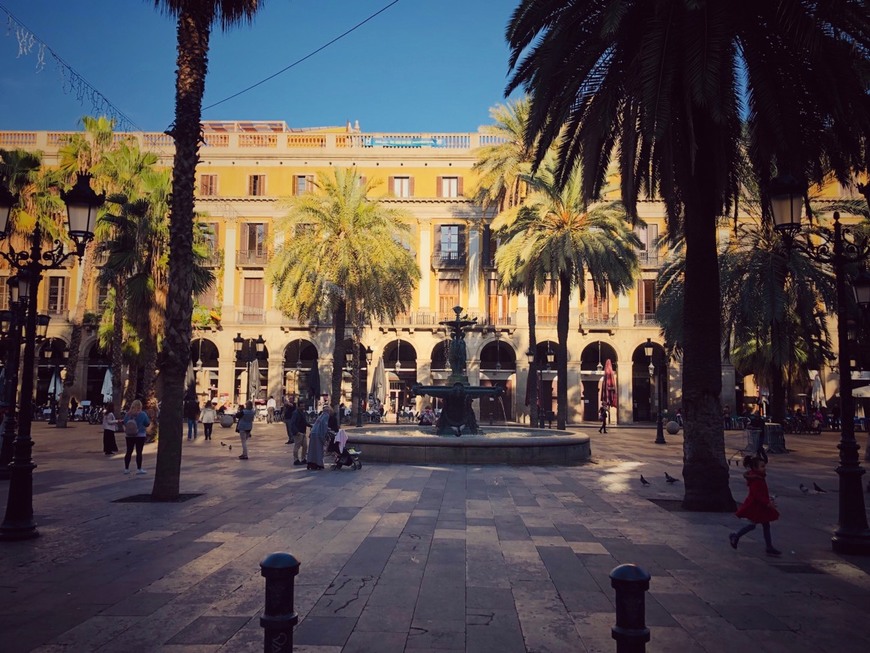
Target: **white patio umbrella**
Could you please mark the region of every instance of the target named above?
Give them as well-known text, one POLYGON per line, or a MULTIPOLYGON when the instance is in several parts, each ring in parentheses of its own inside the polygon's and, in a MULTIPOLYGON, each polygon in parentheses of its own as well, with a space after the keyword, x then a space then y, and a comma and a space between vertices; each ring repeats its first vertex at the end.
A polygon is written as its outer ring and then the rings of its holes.
POLYGON ((809 372, 812 377, 812 388, 811 399, 814 405, 819 406, 826 407, 826 398, 819 371, 814 370, 809 372))
POLYGON ((249 391, 248 396, 249 400, 254 401, 258 398, 261 388, 260 380, 259 363, 255 357, 250 366, 250 371, 248 387, 249 391))
POLYGON ((113 390, 111 368, 107 368, 105 373, 101 391, 103 398, 104 403, 112 402, 113 394, 113 390))
POLYGON ((373 397, 378 399, 382 404, 386 398, 386 386, 387 388, 386 372, 383 357, 380 357, 373 374, 370 393, 373 397))

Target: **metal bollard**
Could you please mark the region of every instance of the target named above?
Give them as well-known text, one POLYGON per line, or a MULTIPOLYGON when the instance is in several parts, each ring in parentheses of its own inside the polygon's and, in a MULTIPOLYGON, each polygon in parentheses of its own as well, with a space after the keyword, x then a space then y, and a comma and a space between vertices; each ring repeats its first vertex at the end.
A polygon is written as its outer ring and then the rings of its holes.
POLYGON ((264 638, 264 653, 293 653, 293 628, 298 622, 298 616, 294 609, 294 581, 299 572, 300 563, 289 553, 277 552, 269 555, 260 563, 262 576, 266 579, 265 588, 266 592, 264 612, 260 619, 260 625, 265 629, 264 638))
POLYGON ((650 574, 635 564, 623 564, 613 569, 610 574, 611 586, 615 589, 616 617, 616 624, 612 629, 612 636, 617 642, 617 653, 644 653, 645 645, 650 639, 650 631, 645 625, 645 593, 649 588, 650 574))

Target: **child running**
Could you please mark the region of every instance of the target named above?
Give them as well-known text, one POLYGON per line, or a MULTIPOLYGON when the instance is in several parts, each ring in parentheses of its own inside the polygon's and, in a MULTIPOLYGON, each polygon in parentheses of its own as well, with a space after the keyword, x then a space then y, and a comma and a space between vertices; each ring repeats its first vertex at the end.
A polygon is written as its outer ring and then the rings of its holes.
POLYGON ((773 547, 771 536, 770 522, 779 519, 779 514, 769 494, 766 478, 766 462, 758 456, 745 456, 743 464, 747 470, 744 474, 748 488, 748 495, 736 512, 737 517, 748 519, 752 522, 738 531, 729 534, 729 540, 732 548, 736 549, 740 538, 747 533, 755 529, 757 523, 762 525, 767 554, 774 556, 782 555, 780 551, 773 547))

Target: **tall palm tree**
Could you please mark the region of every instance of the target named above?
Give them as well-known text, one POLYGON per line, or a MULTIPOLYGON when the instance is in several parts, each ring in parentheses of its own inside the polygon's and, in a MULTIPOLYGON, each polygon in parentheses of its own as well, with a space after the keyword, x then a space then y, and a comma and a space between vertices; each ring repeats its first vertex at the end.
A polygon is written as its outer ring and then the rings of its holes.
POLYGON ((194 188, 201 134, 201 112, 208 62, 209 42, 213 26, 218 22, 225 30, 241 22, 251 22, 257 11, 263 4, 263 0, 155 0, 155 6, 177 20, 177 60, 175 121, 169 131, 175 142, 171 203, 169 262, 169 283, 167 297, 165 358, 162 373, 165 393, 161 413, 169 429, 164 429, 159 444, 152 499, 174 501, 179 496, 182 446, 182 407, 192 327, 194 188))
MULTIPOLYGON (((60 161, 59 169, 66 177, 69 183, 74 183, 77 173, 88 173, 92 175, 97 188, 106 190, 107 183, 104 175, 103 162, 113 145, 114 120, 104 117, 85 116, 80 119, 85 132, 74 134, 59 150, 60 161)), ((86 245, 80 266, 82 272, 75 304, 68 318, 71 325, 71 332, 62 393, 58 402, 56 424, 57 428, 66 428, 69 416, 69 402, 72 387, 75 383, 81 349, 84 316, 88 307, 88 294, 93 285, 97 268, 92 262, 100 244, 100 238, 96 237, 86 245)))
MULTIPOLYGON (((827 317, 835 307, 834 281, 831 273, 796 249, 785 247, 770 225, 757 220, 740 225, 735 238, 719 251, 720 286, 724 327, 722 341, 724 359, 730 359, 741 376, 752 374, 758 384, 770 390, 770 416, 773 422, 781 424, 785 414, 788 387, 808 380, 807 369, 816 368, 832 356, 832 345, 828 331, 827 317), (821 305, 828 307, 828 312, 820 310, 821 305)), ((685 260, 681 247, 677 247, 660 273, 657 285, 660 291, 656 314, 670 349, 678 348, 682 338, 685 260)))
POLYGON ((540 292, 546 281, 558 281, 557 350, 557 428, 565 429, 567 421, 567 365, 570 298, 575 287, 579 289, 581 301, 585 300, 587 275, 597 295, 604 296, 610 291, 617 295, 626 293, 632 286, 639 268, 636 250, 642 244, 630 227, 620 203, 612 202, 588 206, 581 195, 581 175, 578 167, 562 187, 557 186, 555 157, 549 157, 534 178, 524 176, 532 192, 523 204, 515 210, 503 212, 493 226, 509 225, 514 234, 500 253, 502 265, 518 265, 518 275, 540 292))
MULTIPOLYGON (((483 126, 481 132, 496 141, 475 150, 476 161, 472 168, 479 175, 475 198, 486 211, 492 209, 497 214, 521 205, 528 191, 522 176, 530 173, 535 154, 535 145, 528 140, 529 98, 526 96, 503 105, 498 105, 489 111, 494 124, 483 126)), ((511 294, 526 293, 527 301, 530 351, 536 351, 536 302, 534 285, 526 286, 522 279, 512 275, 508 270, 517 270, 516 266, 505 266, 499 283, 511 294)), ((538 385, 529 380, 537 378, 537 362, 534 358, 530 365, 527 381, 527 399, 529 403, 530 424, 538 425, 538 385)), ((507 225, 503 225, 497 236, 502 239, 508 239, 513 235, 507 225)))
POLYGON ((747 0, 626 0, 616 5, 608 0, 581 0, 569 3, 546 0, 523 0, 512 16, 507 28, 512 76, 506 91, 522 87, 531 94, 530 137, 540 137, 537 161, 543 160, 546 148, 558 141, 560 164, 557 181, 564 184, 579 161, 584 170, 584 195, 590 199, 599 196, 614 147, 618 152, 622 197, 628 211, 634 216, 639 192, 657 193, 664 199, 670 233, 684 233, 686 245, 685 302, 693 308, 684 314, 684 508, 692 510, 733 510, 720 406, 721 382, 720 338, 721 327, 715 223, 737 191, 741 118, 745 116, 752 169, 764 189, 777 170, 787 170, 800 179, 818 181, 831 169, 842 183, 848 183, 853 171, 865 168, 865 139, 870 130, 870 99, 865 91, 870 20, 865 4, 846 0, 824 3, 801 0, 758 2, 747 0))
POLYGON ((386 207, 380 202, 368 199, 368 193, 378 185, 377 179, 363 182, 354 169, 336 169, 333 176, 322 173, 317 176, 316 185, 320 192, 305 193, 289 200, 287 213, 276 226, 287 235, 267 268, 267 273, 277 292, 277 304, 284 313, 304 319, 311 319, 325 313, 332 316, 334 330, 333 365, 331 376, 331 403, 337 409, 340 394, 343 363, 345 359, 345 328, 349 320, 352 328, 356 365, 359 360, 359 336, 363 327, 371 318, 392 319, 407 308, 420 273, 414 256, 401 245, 400 238, 409 231, 407 213, 386 207))

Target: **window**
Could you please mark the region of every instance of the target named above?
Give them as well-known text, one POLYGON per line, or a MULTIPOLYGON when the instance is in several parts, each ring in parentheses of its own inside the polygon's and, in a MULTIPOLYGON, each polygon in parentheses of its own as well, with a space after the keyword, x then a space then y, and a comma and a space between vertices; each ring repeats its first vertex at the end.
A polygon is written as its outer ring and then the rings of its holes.
POLYGON ((542 291, 536 295, 536 319, 539 324, 545 324, 549 325, 556 324, 557 320, 558 305, 557 282, 548 279, 545 283, 542 291))
POLYGON ((412 197, 414 189, 413 178, 405 176, 400 177, 389 177, 388 192, 395 197, 405 198, 412 197))
POLYGON ((650 316, 654 315, 656 309, 655 280, 651 279, 643 279, 638 282, 638 313, 643 315, 650 316))
POLYGON ((439 319, 444 320, 455 319, 453 308, 460 305, 460 299, 459 295, 460 283, 458 279, 440 279, 438 282, 438 293, 439 319))
POLYGON ((207 289, 195 297, 196 304, 205 308, 212 309, 219 305, 217 298, 217 283, 212 283, 207 289))
POLYGON ((459 245, 460 225, 444 225, 440 227, 440 237, 439 241, 441 254, 443 258, 458 258, 460 250, 459 245))
POLYGON ((217 174, 202 174, 200 177, 199 192, 200 196, 217 196, 217 174))
POLYGON ((244 322, 262 322, 264 319, 264 278, 245 278, 243 285, 242 310, 241 319, 244 322))
POLYGON ((103 310, 108 299, 109 287, 107 283, 102 281, 98 281, 97 286, 96 308, 98 312, 103 310))
POLYGON ((0 310, 8 310, 10 303, 10 293, 9 289, 8 282, 9 277, 0 277, 0 310))
POLYGON ((587 321, 592 322, 605 323, 609 321, 609 299, 607 293, 603 296, 598 295, 591 280, 586 280, 585 316, 587 321))
POLYGON ((241 245, 239 259, 241 263, 265 263, 267 252, 267 238, 268 232, 267 225, 263 223, 246 223, 242 225, 241 234, 241 245))
POLYGON ((489 225, 484 225, 481 236, 482 248, 482 266, 486 268, 491 268, 495 267, 495 255, 497 250, 498 240, 493 233, 489 225))
POLYGON ((462 177, 437 177, 437 196, 444 198, 456 198, 461 196, 463 192, 462 177))
POLYGON ((496 325, 509 323, 508 310, 508 294, 501 286, 498 279, 487 279, 487 315, 488 323, 496 325))
POLYGON ((263 196, 266 194, 265 189, 265 184, 266 180, 265 175, 253 175, 249 176, 248 191, 248 196, 263 196))
POLYGON ((301 195, 307 192, 312 192, 314 189, 314 175, 296 175, 294 178, 293 195, 301 195))
POLYGON ((64 314, 68 310, 67 291, 67 278, 56 276, 48 278, 48 295, 47 312, 51 315, 59 315, 64 314))
POLYGON ((635 227, 635 233, 641 241, 641 246, 638 251, 638 256, 641 264, 646 264, 657 265, 658 261, 658 247, 657 243, 658 237, 658 225, 654 224, 644 226, 639 226, 635 227))

